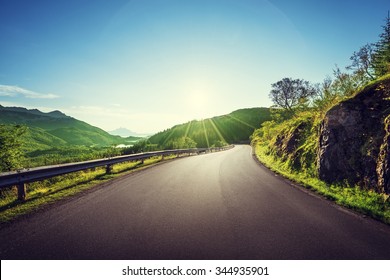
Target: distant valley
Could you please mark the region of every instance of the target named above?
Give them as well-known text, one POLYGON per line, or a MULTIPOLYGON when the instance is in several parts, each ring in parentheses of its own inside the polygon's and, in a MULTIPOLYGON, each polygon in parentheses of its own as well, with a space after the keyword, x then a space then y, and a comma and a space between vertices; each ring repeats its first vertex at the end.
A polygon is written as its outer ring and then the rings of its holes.
POLYGON ((114 130, 110 131, 107 132, 112 135, 119 136, 126 138, 131 136, 136 137, 146 137, 152 135, 152 133, 143 133, 145 134, 135 132, 130 130, 126 128, 121 127, 114 130))

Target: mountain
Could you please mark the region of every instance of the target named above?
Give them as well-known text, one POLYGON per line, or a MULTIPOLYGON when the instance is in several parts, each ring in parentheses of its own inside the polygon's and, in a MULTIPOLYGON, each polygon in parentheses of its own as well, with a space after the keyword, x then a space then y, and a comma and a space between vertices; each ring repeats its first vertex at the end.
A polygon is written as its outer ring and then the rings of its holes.
MULTIPOLYGON (((4 107, 0 105, 0 124, 20 124, 25 125, 28 129, 25 135, 26 151, 45 150, 62 147, 74 146, 101 147, 121 144, 130 145, 143 138, 139 137, 131 136, 124 138, 118 135, 114 136, 103 130, 66 115, 59 111, 54 111, 47 113, 42 112, 36 109, 31 110, 19 107, 4 107)), ((270 112, 268 108, 250 108, 248 109, 241 109, 226 115, 211 118, 199 121, 195 120, 169 128, 152 136, 148 139, 148 143, 159 149, 170 148, 177 148, 173 143, 181 141, 200 147, 206 147, 230 143, 234 143, 249 142, 249 137, 258 126, 263 122, 270 119, 270 112), (190 138, 190 142, 182 141, 190 138)), ((132 132, 124 128, 115 130, 118 134, 127 135, 132 132)))
POLYGON ((145 137, 149 134, 142 134, 135 132, 132 131, 126 128, 121 127, 114 130, 110 131, 107 132, 110 133, 112 135, 120 136, 126 138, 131 136, 136 137, 145 137))
POLYGON ((31 110, 19 107, 4 107, 0 105, 0 124, 21 124, 29 127, 25 136, 27 145, 26 150, 47 149, 58 147, 73 145, 96 146, 109 146, 119 144, 126 144, 135 139, 125 139, 119 136, 114 136, 99 128, 90 125, 67 115, 59 111, 44 113, 36 109, 31 110))
POLYGON ((238 143, 249 142, 249 138, 257 127, 263 122, 271 119, 269 108, 249 108, 237 110, 229 114, 206 119, 200 121, 194 120, 183 124, 177 125, 171 128, 158 133, 150 137, 148 141, 151 145, 156 145, 161 148, 174 148, 173 143, 177 142, 184 138, 189 138, 193 140, 197 147, 209 147, 226 143, 238 143))

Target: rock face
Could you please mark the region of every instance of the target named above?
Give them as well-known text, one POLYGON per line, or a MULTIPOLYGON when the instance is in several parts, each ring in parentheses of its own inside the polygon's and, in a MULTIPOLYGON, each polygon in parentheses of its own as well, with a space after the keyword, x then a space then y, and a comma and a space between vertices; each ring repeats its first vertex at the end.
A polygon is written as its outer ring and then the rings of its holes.
POLYGON ((302 153, 298 148, 304 138, 305 130, 309 128, 309 124, 304 122, 300 122, 297 126, 292 128, 289 132, 278 135, 276 139, 275 144, 276 155, 284 160, 290 160, 292 165, 291 167, 296 170, 300 170, 302 168, 302 164, 300 160, 302 153))
POLYGON ((352 98, 337 105, 328 111, 320 127, 320 133, 319 146, 317 156, 317 165, 319 178, 329 183, 341 182, 346 181, 350 184, 358 184, 366 188, 373 189, 379 192, 383 192, 390 193, 390 157, 389 153, 390 147, 390 77, 367 87, 352 98))
POLYGON ((385 120, 384 125, 385 123, 385 135, 384 140, 380 148, 380 150, 377 167, 378 181, 378 185, 381 191, 386 193, 390 193, 390 116, 388 116, 385 120))

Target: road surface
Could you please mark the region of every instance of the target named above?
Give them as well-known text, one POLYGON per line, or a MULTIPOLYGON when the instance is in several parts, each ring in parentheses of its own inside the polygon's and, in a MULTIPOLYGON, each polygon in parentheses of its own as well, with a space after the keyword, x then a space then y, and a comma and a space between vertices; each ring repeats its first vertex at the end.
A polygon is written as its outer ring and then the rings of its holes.
POLYGON ((340 208, 331 203, 292 186, 283 179, 256 163, 251 156, 251 147, 243 145, 227 151, 179 159, 122 177, 92 191, 5 226, 0 231, 0 259, 232 259, 390 259, 390 227, 340 208))

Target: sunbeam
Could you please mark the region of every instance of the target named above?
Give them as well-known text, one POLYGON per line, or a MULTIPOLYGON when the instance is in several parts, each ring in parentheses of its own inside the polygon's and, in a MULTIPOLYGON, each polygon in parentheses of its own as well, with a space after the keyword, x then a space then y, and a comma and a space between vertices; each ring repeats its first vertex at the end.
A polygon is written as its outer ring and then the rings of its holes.
POLYGON ((234 120, 243 124, 253 129, 256 129, 256 127, 255 127, 250 124, 247 124, 249 123, 243 121, 238 118, 231 115, 227 115, 234 120))
POLYGON ((210 146, 209 141, 206 129, 204 120, 200 121, 202 122, 203 129, 207 145, 208 149, 210 146))
POLYGON ((189 132, 191 127, 192 121, 190 121, 187 126, 186 129, 185 136, 183 137, 188 137, 189 132))
POLYGON ((220 131, 217 127, 212 119, 210 117, 209 121, 212 126, 217 134, 220 140, 224 142, 224 143, 228 143, 227 142, 223 136, 220 131))

